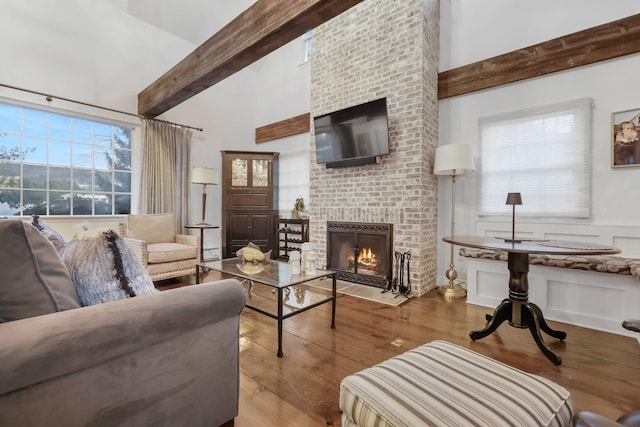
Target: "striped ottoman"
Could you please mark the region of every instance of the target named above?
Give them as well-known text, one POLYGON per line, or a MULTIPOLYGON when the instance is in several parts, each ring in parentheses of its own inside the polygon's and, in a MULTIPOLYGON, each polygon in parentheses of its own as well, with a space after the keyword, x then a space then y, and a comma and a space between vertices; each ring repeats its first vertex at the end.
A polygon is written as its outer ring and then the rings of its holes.
POLYGON ((443 341, 434 341, 344 378, 341 383, 339 404, 342 411, 342 426, 489 426, 567 426, 571 424, 573 410, 570 394, 566 389, 542 377, 524 372, 462 347, 443 341))

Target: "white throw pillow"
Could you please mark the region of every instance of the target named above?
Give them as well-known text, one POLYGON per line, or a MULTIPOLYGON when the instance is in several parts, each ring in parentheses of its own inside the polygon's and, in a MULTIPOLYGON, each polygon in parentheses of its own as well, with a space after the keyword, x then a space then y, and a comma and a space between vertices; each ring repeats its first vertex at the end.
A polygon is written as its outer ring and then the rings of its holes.
POLYGON ((81 304, 85 306, 112 301, 125 298, 159 292, 154 286, 153 281, 144 267, 123 239, 114 230, 97 231, 80 233, 68 243, 62 258, 74 284, 81 304))

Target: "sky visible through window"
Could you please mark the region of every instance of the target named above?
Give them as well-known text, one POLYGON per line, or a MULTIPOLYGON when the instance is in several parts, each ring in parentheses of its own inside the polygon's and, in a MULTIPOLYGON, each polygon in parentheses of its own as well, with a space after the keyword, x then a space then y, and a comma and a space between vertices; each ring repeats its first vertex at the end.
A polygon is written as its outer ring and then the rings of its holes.
POLYGON ((131 200, 131 142, 132 128, 8 104, 0 103, 0 215, 6 216, 19 215, 109 215, 130 213, 131 200))

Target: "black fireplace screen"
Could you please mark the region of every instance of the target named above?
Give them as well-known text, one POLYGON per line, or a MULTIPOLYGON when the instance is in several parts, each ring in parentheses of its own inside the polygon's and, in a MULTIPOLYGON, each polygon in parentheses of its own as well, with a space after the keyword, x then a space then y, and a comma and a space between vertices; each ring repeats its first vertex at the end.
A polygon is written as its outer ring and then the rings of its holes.
POLYGON ((391 279, 392 265, 392 234, 393 228, 392 224, 341 222, 328 221, 327 226, 327 267, 338 272, 337 277, 343 280, 379 287, 386 288, 391 279))

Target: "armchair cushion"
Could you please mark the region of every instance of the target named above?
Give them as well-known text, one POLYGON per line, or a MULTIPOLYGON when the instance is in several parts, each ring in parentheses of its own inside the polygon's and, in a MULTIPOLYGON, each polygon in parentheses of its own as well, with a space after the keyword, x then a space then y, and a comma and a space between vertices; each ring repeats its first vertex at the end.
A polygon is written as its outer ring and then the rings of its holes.
POLYGON ((188 259, 195 259, 198 255, 198 248, 194 246, 177 243, 166 242, 168 243, 155 243, 147 245, 148 257, 149 264, 158 263, 170 262, 188 259))
POLYGON ((149 274, 132 250, 125 242, 123 238, 112 230, 82 233, 69 242, 62 258, 74 283, 81 304, 85 306, 108 302, 130 297, 158 292, 155 288, 149 274))
POLYGON ((127 216, 127 229, 128 227, 127 237, 146 241, 148 244, 166 242, 175 242, 175 217, 173 213, 169 214, 130 215, 127 216))
POLYGON ((0 258, 0 268, 3 278, 0 288, 0 322, 4 322, 72 309, 81 307, 78 298, 70 277, 54 246, 35 227, 20 220, 0 220, 0 233, 4 254, 0 258))

